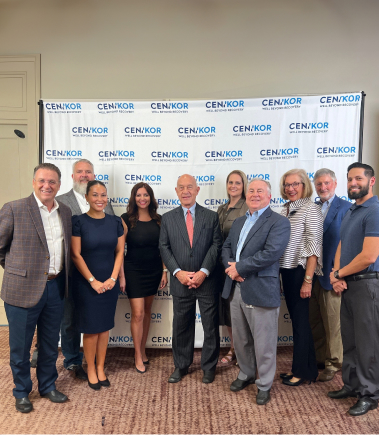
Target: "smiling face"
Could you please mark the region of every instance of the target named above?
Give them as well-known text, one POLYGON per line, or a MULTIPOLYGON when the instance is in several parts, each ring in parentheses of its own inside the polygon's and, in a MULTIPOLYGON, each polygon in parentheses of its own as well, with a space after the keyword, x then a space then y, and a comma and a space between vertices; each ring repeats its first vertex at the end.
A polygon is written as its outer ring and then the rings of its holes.
POLYGON ((75 191, 84 195, 86 191, 86 187, 89 181, 95 180, 95 175, 92 166, 88 163, 84 162, 80 162, 75 165, 74 171, 72 175, 73 181, 73 187, 75 191))
POLYGON ((88 203, 91 209, 96 212, 99 212, 104 210, 107 204, 107 191, 105 187, 99 184, 95 184, 97 185, 92 186, 89 191, 85 196, 88 203))
POLYGON ((364 168, 353 168, 349 171, 347 179, 348 197, 351 199, 355 199, 357 204, 361 204, 372 196, 372 187, 375 183, 375 177, 368 178, 364 173, 364 168))
POLYGON ((43 204, 49 208, 53 206, 55 197, 60 188, 61 182, 60 184, 58 173, 52 170, 41 168, 35 174, 33 180, 33 188, 36 196, 43 204))
POLYGON ((232 199, 239 199, 242 197, 243 187, 243 181, 240 175, 234 173, 229 176, 227 184, 227 192, 231 200, 232 199))
POLYGON ((196 203, 196 198, 200 189, 197 185, 196 180, 191 175, 185 174, 178 179, 177 186, 175 190, 180 201, 182 206, 186 208, 192 207, 196 203))
POLYGON ((304 189, 304 185, 301 180, 300 176, 296 174, 292 174, 287 176, 284 182, 284 189, 288 199, 291 201, 295 201, 302 198, 303 191, 304 189))
POLYGON ((144 187, 140 188, 139 188, 136 193, 135 200, 138 208, 141 209, 146 209, 149 207, 150 201, 150 196, 147 191, 144 187))
POLYGON ((271 193, 270 193, 267 185, 264 181, 256 179, 249 184, 247 193, 246 198, 246 203, 249 209, 250 215, 257 211, 269 205, 271 198, 271 193))
POLYGON ((323 202, 330 200, 329 199, 333 197, 334 193, 337 186, 337 181, 332 179, 329 175, 322 175, 316 179, 314 184, 315 184, 316 191, 322 203, 323 202))

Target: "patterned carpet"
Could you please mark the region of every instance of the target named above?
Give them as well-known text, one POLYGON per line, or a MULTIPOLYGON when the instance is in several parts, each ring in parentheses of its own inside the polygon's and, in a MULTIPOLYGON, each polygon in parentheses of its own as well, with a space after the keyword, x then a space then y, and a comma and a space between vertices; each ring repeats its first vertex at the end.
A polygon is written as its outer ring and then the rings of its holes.
POLYGON ((8 328, 0 326, 0 377, 3 386, 0 392, 0 433, 18 433, 41 434, 53 433, 94 434, 121 433, 125 434, 146 433, 154 434, 197 433, 211 434, 286 433, 307 434, 356 433, 362 434, 379 432, 379 410, 371 411, 362 417, 351 417, 346 412, 356 399, 334 401, 326 397, 327 391, 341 388, 342 382, 339 373, 332 382, 292 387, 285 387, 279 380, 279 372, 289 371, 292 349, 287 347, 278 349, 277 375, 273 385, 271 401, 265 406, 257 406, 255 402, 256 388, 253 384, 236 394, 229 390, 230 383, 237 377, 238 367, 217 369, 216 379, 213 384, 208 385, 201 383, 202 375, 200 368, 200 350, 196 350, 194 363, 191 367, 189 375, 176 385, 166 382, 173 369, 171 350, 157 349, 149 350, 150 364, 146 375, 138 374, 133 367, 133 349, 113 348, 108 351, 106 369, 112 388, 92 391, 85 382, 75 379, 72 373, 62 368, 63 357, 60 353, 57 365, 59 373, 57 388, 69 396, 69 401, 63 404, 54 404, 38 395, 35 370, 32 368, 33 390, 30 396, 35 410, 29 414, 21 414, 15 410, 12 393, 13 383, 9 366, 8 328))

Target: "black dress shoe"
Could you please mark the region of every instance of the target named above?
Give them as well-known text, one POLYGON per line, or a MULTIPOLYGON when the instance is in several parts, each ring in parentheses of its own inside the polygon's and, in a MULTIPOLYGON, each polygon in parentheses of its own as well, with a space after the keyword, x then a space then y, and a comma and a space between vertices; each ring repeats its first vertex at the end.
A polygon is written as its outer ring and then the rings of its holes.
POLYGON ((105 387, 110 387, 110 382, 107 377, 104 381, 99 380, 99 382, 100 386, 105 387))
POLYGON ((283 373, 281 373, 280 376, 281 379, 291 379, 293 376, 293 374, 283 373))
POLYGON ((174 371, 171 375, 168 380, 169 383, 175 383, 179 382, 182 378, 184 376, 188 373, 188 368, 181 369, 177 368, 176 367, 174 371))
POLYGON ((348 411, 350 415, 354 416, 358 416, 366 414, 369 410, 377 409, 378 405, 378 401, 369 397, 361 397, 356 403, 356 404, 351 407, 348 411))
POLYGON ((256 397, 256 403, 259 405, 264 405, 269 402, 271 398, 270 395, 270 389, 266 391, 265 391, 258 389, 258 393, 256 397))
POLYGON ((290 386, 298 386, 306 382, 306 383, 310 384, 312 382, 303 378, 300 378, 299 381, 293 382, 291 382, 292 377, 291 379, 283 379, 282 383, 285 385, 290 386))
POLYGON ((332 398, 333 399, 343 399, 351 397, 357 397, 357 394, 352 391, 345 388, 345 386, 343 386, 341 390, 333 391, 331 391, 327 393, 328 397, 332 398))
POLYGON ((17 411, 21 412, 22 413, 28 413, 32 411, 33 410, 33 406, 28 397, 26 396, 27 397, 19 398, 21 399, 16 398, 15 406, 17 411))
POLYGON ((325 363, 317 363, 317 369, 322 370, 326 369, 325 368, 325 363))
POLYGON ((81 380, 86 381, 88 380, 88 376, 81 365, 77 365, 72 368, 72 372, 73 370, 75 374, 75 377, 81 380))
POLYGON ((215 377, 215 370, 206 370, 208 371, 204 371, 204 375, 202 381, 203 383, 208 384, 212 383, 214 381, 215 377))
POLYGON ((95 383, 91 383, 88 379, 88 383, 89 387, 93 389, 94 390, 99 390, 101 389, 101 385, 100 382, 95 383))
POLYGON ((145 365, 149 365, 149 360, 145 360, 147 361, 143 361, 144 366, 145 365))
POLYGON ((238 378, 235 381, 234 380, 230 386, 230 390, 234 392, 237 392, 245 388, 249 385, 254 383, 256 379, 252 379, 242 380, 238 378))
POLYGON ((52 402, 57 403, 63 403, 67 401, 68 399, 68 397, 62 393, 57 390, 53 390, 48 393, 44 395, 41 395, 42 397, 47 398, 52 402))

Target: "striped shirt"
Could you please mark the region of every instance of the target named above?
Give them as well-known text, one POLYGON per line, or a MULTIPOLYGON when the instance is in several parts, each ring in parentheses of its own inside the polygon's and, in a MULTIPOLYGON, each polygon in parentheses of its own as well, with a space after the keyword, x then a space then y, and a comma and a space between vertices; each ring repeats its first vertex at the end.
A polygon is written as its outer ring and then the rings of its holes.
POLYGON ((320 206, 316 204, 309 198, 303 198, 292 202, 290 201, 286 203, 281 211, 281 215, 287 216, 290 221, 291 227, 291 233, 289 242, 284 253, 280 259, 280 267, 288 269, 297 268, 300 264, 305 270, 308 257, 315 255, 318 259, 315 271, 316 275, 323 275, 322 270, 322 253, 323 231, 323 217, 320 206))

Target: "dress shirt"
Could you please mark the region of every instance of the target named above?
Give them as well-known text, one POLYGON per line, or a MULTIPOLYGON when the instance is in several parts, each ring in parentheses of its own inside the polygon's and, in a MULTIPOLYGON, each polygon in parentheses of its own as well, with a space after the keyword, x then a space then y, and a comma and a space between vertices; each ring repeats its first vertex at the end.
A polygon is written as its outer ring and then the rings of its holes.
POLYGON ((49 271, 49 275, 55 275, 62 271, 64 263, 64 247, 63 228, 60 216, 58 210, 59 206, 58 202, 54 199, 54 205, 51 211, 49 212, 48 208, 40 201, 34 193, 34 196, 37 202, 40 212, 48 247, 50 260, 49 271))
POLYGON ((241 251, 247 236, 254 225, 258 219, 262 214, 269 206, 268 204, 267 206, 257 211, 256 211, 252 214, 250 214, 250 210, 246 212, 246 220, 243 227, 242 228, 237 245, 236 258, 236 262, 240 261, 239 260, 241 251))
POLYGON ((73 189, 73 191, 78 202, 80 208, 83 214, 88 212, 90 208, 90 207, 85 198, 85 196, 77 192, 73 189))
POLYGON ((321 202, 321 211, 323 215, 324 221, 326 217, 330 208, 331 204, 335 197, 335 193, 330 199, 323 202, 321 202))
MULTIPOLYGON (((188 210, 190 210, 193 222, 193 226, 195 226, 195 217, 196 201, 195 204, 189 208, 184 207, 182 206, 185 222, 186 220, 188 210)), ((210 273, 207 269, 203 268, 201 268, 200 271, 201 271, 207 275, 207 277, 208 277, 210 273)), ((173 276, 175 276, 177 272, 181 270, 182 269, 178 268, 173 272, 173 276)))

